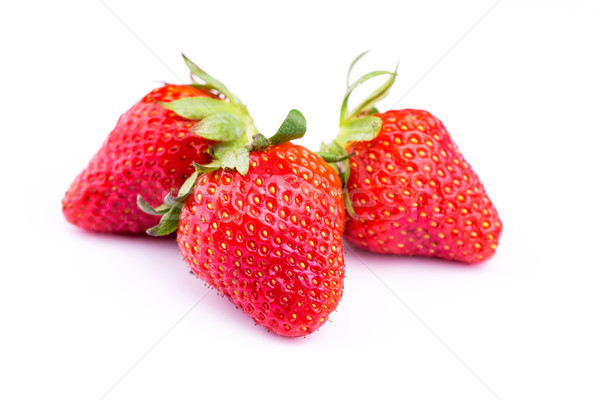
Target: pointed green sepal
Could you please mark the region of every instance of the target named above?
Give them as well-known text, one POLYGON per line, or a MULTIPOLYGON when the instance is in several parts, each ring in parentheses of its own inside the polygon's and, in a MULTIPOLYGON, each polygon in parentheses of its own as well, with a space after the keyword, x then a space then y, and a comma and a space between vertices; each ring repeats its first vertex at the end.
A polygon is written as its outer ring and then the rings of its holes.
POLYGON ((322 143, 320 149, 322 154, 323 153, 331 154, 338 157, 341 160, 334 162, 328 162, 337 171, 340 178, 342 182, 342 186, 346 187, 348 180, 350 171, 350 167, 349 158, 355 153, 348 154, 346 150, 338 143, 334 141, 328 144, 322 143))
POLYGON ((390 76, 383 84, 374 91, 353 110, 349 115, 348 119, 359 117, 362 115, 369 115, 377 102, 381 100, 387 96, 396 79, 398 64, 393 72, 389 72, 390 76))
POLYGON ((216 165, 214 162, 209 164, 203 165, 198 164, 194 160, 193 165, 195 169, 200 175, 211 172, 215 170, 220 168, 220 166, 216 165))
POLYGON ((283 143, 303 137, 306 131, 306 121, 301 112, 293 108, 288 114, 276 134, 267 139, 264 135, 260 134, 254 135, 250 144, 246 147, 250 152, 263 150, 271 146, 283 143))
POLYGON ((172 190, 165 196, 163 200, 163 204, 167 207, 171 208, 172 207, 179 202, 179 199, 178 198, 174 196, 175 190, 172 190))
POLYGON ((334 154, 338 156, 343 156, 348 155, 346 151, 342 146, 335 142, 330 142, 332 143, 321 143, 320 150, 320 152, 334 154))
POLYGON ((362 76, 352 84, 350 84, 350 75, 355 65, 367 52, 363 52, 353 60, 348 70, 347 83, 347 90, 343 99, 340 116, 340 132, 334 141, 326 145, 321 145, 321 151, 339 155, 341 161, 329 164, 336 168, 341 179, 344 191, 343 199, 347 213, 352 217, 356 217, 348 189, 348 181, 350 177, 350 163, 348 157, 342 157, 347 154, 345 147, 350 142, 373 140, 378 134, 382 126, 382 120, 373 114, 380 113, 374 104, 387 96, 397 76, 397 65, 394 72, 386 71, 375 71, 362 76), (358 86, 374 78, 383 75, 389 75, 388 79, 368 96, 351 113, 348 109, 349 98, 358 86))
POLYGON ((355 141, 367 141, 371 140, 377 136, 382 126, 382 121, 380 118, 371 116, 361 118, 348 121, 340 126, 340 132, 336 140, 339 143, 343 144, 355 141))
POLYGON ((179 222, 179 218, 183 204, 184 203, 178 203, 167 211, 168 212, 163 215, 158 225, 155 226, 147 230, 146 233, 152 236, 164 236, 176 231, 178 227, 179 222))
POLYGON ((214 146, 211 150, 214 158, 213 162, 206 166, 210 168, 215 167, 233 169, 245 176, 249 170, 249 151, 246 147, 248 140, 245 135, 228 142, 221 142, 214 146))
POLYGON ((162 215, 159 224, 147 230, 147 234, 154 236, 161 236, 169 234, 177 230, 180 214, 185 200, 192 192, 197 182, 200 173, 196 170, 184 183, 179 190, 176 197, 174 196, 175 190, 170 191, 165 197, 162 205, 154 209, 144 200, 138 194, 138 205, 141 210, 150 214, 157 215, 162 215), (155 213, 160 209, 161 214, 155 213))
POLYGON ((235 115, 239 114, 239 109, 230 103, 220 100, 204 97, 191 97, 177 100, 170 102, 156 102, 161 106, 176 113, 178 115, 184 118, 192 120, 199 120, 206 117, 220 113, 229 113, 235 115))
POLYGON ((192 76, 192 81, 194 76, 199 78, 206 83, 203 85, 199 85, 204 88, 213 89, 225 95, 231 102, 236 104, 240 103, 238 99, 229 91, 225 85, 207 73, 190 60, 183 54, 184 61, 189 69, 192 76))
POLYGON ((170 209, 163 204, 155 208, 150 205, 139 193, 137 196, 136 202, 138 207, 143 211, 148 214, 153 215, 163 215, 170 209))
POLYGON ((387 96, 396 79, 397 74, 398 64, 393 72, 387 71, 375 71, 364 75, 350 85, 350 75, 355 65, 367 52, 363 52, 352 61, 348 70, 347 79, 347 90, 342 103, 340 119, 340 126, 353 119, 358 118, 378 112, 375 106, 376 103, 387 96), (380 75, 389 75, 388 79, 365 99, 350 113, 348 109, 348 101, 350 96, 358 86, 380 75))
POLYGON ((369 50, 367 50, 357 56, 351 63, 348 70, 347 75, 347 80, 346 84, 348 89, 350 86, 350 76, 353 69, 355 65, 363 56, 367 54, 369 50))
MULTIPOLYGON (((200 121, 189 130, 200 137, 217 142, 208 150, 214 161, 202 166, 195 163, 196 175, 217 169, 233 169, 244 175, 248 174, 250 163, 250 151, 254 151, 302 137, 306 130, 306 121, 303 115, 297 110, 291 110, 275 135, 268 139, 259 134, 245 106, 227 88, 224 84, 211 76, 182 54, 183 58, 191 73, 193 82, 192 86, 207 90, 215 91, 221 94, 221 99, 216 99, 204 97, 195 97, 185 98, 169 102, 156 102, 161 106, 186 119, 200 121), (202 82, 195 81, 194 77, 199 78, 202 82), (228 98, 223 101, 222 96, 228 98)), ((180 202, 181 194, 176 197, 171 193, 165 197, 165 207, 174 207, 180 202)), ((148 206, 143 205, 145 210, 155 210, 148 206)))
POLYGON ((349 159, 349 158, 355 154, 355 153, 343 155, 340 155, 327 152, 321 152, 314 152, 322 158, 328 163, 335 163, 349 159))
POLYGON ((222 168, 234 169, 238 171, 243 176, 247 175, 249 168, 250 159, 249 158, 249 153, 248 148, 242 147, 228 149, 222 154, 219 159, 222 168))
POLYGON ((348 191, 347 188, 344 188, 343 198, 346 211, 352 218, 356 218, 356 213, 355 211, 348 191))
POLYGON ((387 95, 387 91, 381 93, 380 89, 385 86, 389 88, 388 85, 391 79, 391 84, 395 79, 395 73, 387 71, 376 71, 366 74, 361 77, 348 88, 343 100, 340 119, 340 125, 358 114, 357 110, 364 110, 366 101, 362 102, 358 108, 351 113, 348 112, 348 102, 350 96, 359 85, 375 77, 383 75, 390 75, 391 77, 380 87, 373 93, 379 93, 379 97, 377 99, 373 99, 373 94, 368 97, 369 107, 366 111, 373 107, 374 103, 387 95))
POLYGON ((199 171, 195 171, 191 176, 187 178, 183 185, 179 189, 177 198, 183 200, 189 196, 194 188, 198 179, 199 175, 199 171))
POLYGON ((209 116, 203 119, 191 128, 190 131, 195 134, 206 139, 216 141, 229 141, 239 138, 245 131, 245 124, 241 119, 232 114, 224 112, 220 112, 209 116))
POLYGON ((343 194, 343 199, 347 213, 353 217, 356 217, 356 215, 349 196, 347 185, 350 173, 350 167, 349 158, 354 155, 354 153, 348 154, 346 150, 339 144, 334 141, 328 144, 324 143, 321 144, 319 155, 323 154, 327 154, 331 156, 336 157, 338 161, 330 162, 325 158, 324 158, 337 172, 342 182, 343 194))
MULTIPOLYGON (((306 130, 306 121, 303 115, 297 110, 291 110, 275 135, 268 139, 259 134, 247 109, 222 83, 211 76, 182 54, 186 64, 190 70, 194 82, 192 86, 207 90, 215 91, 221 94, 221 99, 202 97, 195 97, 185 98, 166 103, 156 102, 161 106, 186 119, 200 121, 189 130, 200 137, 216 142, 208 151, 214 160, 205 166, 194 165, 198 173, 203 173, 221 168, 233 169, 244 175, 248 174, 250 162, 250 151, 255 151, 302 137, 306 130), (195 81, 194 77, 199 78, 203 83, 195 81), (222 96, 228 98, 223 101, 222 96)), ((165 204, 172 207, 178 203, 181 196, 176 197, 171 193, 165 199, 165 204)))

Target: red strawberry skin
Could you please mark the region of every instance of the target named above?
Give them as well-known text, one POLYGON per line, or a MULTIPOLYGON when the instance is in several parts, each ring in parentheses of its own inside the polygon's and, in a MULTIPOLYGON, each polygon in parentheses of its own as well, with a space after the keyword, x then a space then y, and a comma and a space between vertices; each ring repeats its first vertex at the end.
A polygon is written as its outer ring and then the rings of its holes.
POLYGON ((377 137, 370 141, 351 143, 347 151, 357 153, 350 160, 350 176, 347 187, 357 218, 348 217, 346 228, 346 239, 357 246, 373 252, 406 255, 432 256, 469 263, 481 262, 491 257, 495 252, 502 229, 502 223, 496 210, 478 177, 461 154, 441 122, 426 111, 408 109, 391 111, 374 115, 382 119, 382 126, 377 137))
POLYGON ((140 193, 151 205, 158 205, 169 190, 178 188, 193 171, 192 162, 205 163, 211 159, 206 152, 210 142, 189 132, 193 122, 180 117, 154 102, 168 102, 187 97, 215 97, 210 93, 185 85, 166 85, 152 91, 120 117, 117 124, 99 151, 94 155, 86 169, 75 178, 62 201, 64 217, 70 222, 84 229, 103 232, 140 233, 157 224, 160 218, 143 213, 136 205, 136 196, 140 193))
POLYGON ((342 243, 344 216, 343 194, 340 180, 335 170, 315 154, 298 145, 284 143, 250 154, 250 171, 245 177, 236 172, 220 170, 200 176, 192 194, 187 198, 180 216, 177 238, 183 257, 197 275, 222 293, 259 324, 280 335, 289 336, 304 336, 316 330, 326 321, 329 314, 336 309, 343 293, 344 265, 342 243))

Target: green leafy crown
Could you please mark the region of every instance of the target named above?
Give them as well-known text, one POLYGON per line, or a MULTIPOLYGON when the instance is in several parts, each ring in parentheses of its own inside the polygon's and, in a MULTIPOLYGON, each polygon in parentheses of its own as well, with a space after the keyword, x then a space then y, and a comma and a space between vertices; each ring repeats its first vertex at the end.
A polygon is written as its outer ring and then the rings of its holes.
POLYGON ((354 154, 348 154, 346 150, 348 144, 352 142, 372 140, 377 136, 381 128, 382 122, 380 118, 374 115, 379 112, 375 106, 377 102, 386 97, 394 83, 397 75, 397 66, 393 72, 381 70, 367 73, 350 85, 350 75, 355 65, 367 52, 365 51, 353 60, 347 72, 346 92, 343 99, 340 116, 340 130, 338 135, 330 144, 322 143, 321 148, 322 152, 335 155, 338 159, 330 163, 338 172, 344 188, 344 200, 347 212, 351 215, 356 216, 348 194, 347 185, 350 172, 349 158, 354 154), (383 75, 390 76, 386 81, 367 96, 357 107, 350 112, 348 106, 349 98, 357 87, 371 79, 383 75))
MULTIPOLYGON (((246 107, 225 85, 207 73, 183 55, 184 60, 190 71, 192 82, 191 86, 219 94, 219 99, 200 97, 185 98, 171 102, 158 102, 159 105, 186 119, 199 121, 189 130, 198 136, 216 142, 209 150, 213 160, 205 165, 194 164, 195 172, 189 177, 178 191, 173 190, 166 195, 163 204, 154 208, 138 194, 137 203, 139 208, 149 214, 161 216, 160 223, 146 232, 152 236, 162 236, 173 232, 178 228, 179 217, 185 200, 191 193, 200 175, 219 169, 232 169, 245 176, 249 172, 250 152, 263 150, 270 146, 279 144, 303 137, 306 130, 306 120, 298 110, 291 110, 276 133, 268 139, 258 132, 246 107)), ((324 154, 330 160, 335 161, 340 157, 324 154)))

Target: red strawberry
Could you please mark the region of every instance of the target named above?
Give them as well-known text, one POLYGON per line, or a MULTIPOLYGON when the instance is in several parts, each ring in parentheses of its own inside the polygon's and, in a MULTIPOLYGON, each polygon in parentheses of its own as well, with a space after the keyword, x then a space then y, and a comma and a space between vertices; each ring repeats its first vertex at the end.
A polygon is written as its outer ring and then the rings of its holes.
POLYGON ((346 191, 353 210, 346 223, 346 237, 352 244, 373 252, 406 255, 432 256, 469 263, 477 263, 492 257, 497 247, 502 228, 501 220, 477 175, 461 154, 441 122, 427 111, 415 110, 395 110, 379 113, 373 109, 374 103, 386 95, 396 76, 393 72, 390 79, 352 113, 347 112, 347 98, 357 85, 381 73, 367 74, 348 89, 342 109, 341 132, 332 147, 342 146, 354 156, 345 164, 347 178, 346 191))
POLYGON ((186 97, 211 95, 208 92, 185 85, 166 85, 152 91, 119 118, 116 126, 84 171, 77 176, 63 199, 63 213, 68 221, 83 228, 96 231, 125 232, 142 232, 158 222, 158 218, 141 212, 135 205, 136 194, 141 193, 153 204, 158 204, 170 189, 181 186, 193 171, 192 161, 203 163, 211 158, 205 153, 210 143, 188 131, 193 124, 159 105, 157 101, 166 102, 186 97))
MULTIPOLYGON (((246 160, 247 168, 221 168, 222 161, 217 160, 207 167, 197 166, 198 171, 184 186, 177 197, 165 198, 165 204, 171 204, 159 226, 149 232, 153 234, 166 234, 178 227, 177 239, 183 256, 195 274, 222 293, 259 324, 279 335, 290 336, 302 336, 315 331, 327 320, 329 314, 336 309, 343 292, 344 267, 342 241, 344 214, 342 185, 336 171, 317 155, 300 146, 284 142, 305 132, 305 120, 298 111, 292 111, 276 135, 268 140, 257 134, 250 146, 237 147, 242 152, 248 147, 251 152, 246 160)), ((147 211, 153 212, 141 198, 140 207, 147 211)))
MULTIPOLYGON (((142 194, 151 204, 158 205, 169 191, 180 187, 194 171, 192 161, 204 164, 212 159, 207 151, 212 142, 190 131, 194 126, 194 121, 180 116, 160 105, 185 98, 203 98, 214 111, 222 111, 218 105, 225 103, 217 92, 224 87, 186 59, 185 60, 192 72, 204 79, 208 77, 207 85, 166 85, 149 93, 122 116, 102 147, 94 156, 84 171, 77 176, 63 199, 63 213, 68 221, 83 228, 95 231, 131 233, 141 232, 158 223, 160 218, 140 212, 135 203, 137 194, 142 194)), ((244 114, 245 108, 240 104, 235 105, 240 114, 244 114)), ((225 105, 231 107, 232 99, 225 105)))

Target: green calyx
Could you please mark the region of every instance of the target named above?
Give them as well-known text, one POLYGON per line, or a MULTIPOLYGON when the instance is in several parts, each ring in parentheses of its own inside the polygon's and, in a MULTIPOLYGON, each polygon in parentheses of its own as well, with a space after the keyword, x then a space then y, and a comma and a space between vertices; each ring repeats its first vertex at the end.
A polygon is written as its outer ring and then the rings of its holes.
POLYGON ((350 142, 371 140, 377 136, 381 128, 382 122, 380 118, 372 114, 378 113, 376 103, 387 96, 396 79, 397 73, 397 66, 395 72, 385 71, 376 71, 368 73, 362 76, 350 85, 350 76, 353 69, 356 64, 367 52, 363 52, 353 60, 349 68, 347 76, 347 88, 343 100, 340 115, 340 130, 338 135, 329 147, 337 145, 344 150, 350 142), (357 87, 373 78, 385 75, 390 76, 382 85, 377 88, 370 94, 353 110, 349 110, 348 104, 350 97, 357 87))
MULTIPOLYGON (((171 102, 158 103, 163 107, 186 119, 199 121, 189 130, 200 137, 216 142, 209 150, 214 160, 209 164, 210 168, 219 168, 234 169, 243 175, 247 174, 249 167, 249 152, 257 149, 254 143, 255 137, 262 136, 258 131, 245 105, 222 83, 207 73, 183 55, 184 60, 190 71, 191 78, 193 82, 192 86, 218 94, 220 99, 201 97, 185 98, 171 102)), ((270 140, 270 144, 276 144, 301 137, 306 129, 306 122, 300 111, 292 110, 279 130, 283 135, 276 138, 277 134, 270 140)))
POLYGON ((376 103, 387 96, 396 79, 397 73, 397 66, 395 72, 385 71, 377 71, 371 72, 362 76, 350 85, 350 75, 355 65, 367 52, 363 52, 352 62, 348 71, 347 82, 347 89, 342 104, 340 116, 340 132, 335 140, 342 146, 349 142, 370 140, 377 136, 381 127, 381 119, 372 115, 379 111, 375 108, 376 103), (389 78, 380 86, 369 95, 354 109, 350 111, 348 108, 348 102, 351 95, 358 86, 374 78, 383 75, 389 75, 389 78))
POLYGON ((140 209, 145 212, 152 215, 160 215, 161 217, 159 224, 147 230, 147 234, 154 236, 161 236, 169 234, 177 230, 179 222, 179 218, 185 199, 191 194, 201 172, 200 171, 202 167, 195 164, 196 170, 184 183, 177 193, 177 196, 174 196, 175 190, 168 193, 164 199, 164 203, 154 209, 142 196, 138 194, 137 199, 137 204, 140 209))
POLYGON ((149 214, 162 216, 159 224, 147 230, 148 234, 154 236, 166 235, 176 231, 179 223, 179 217, 186 199, 193 191, 199 177, 203 174, 220 169, 232 169, 245 176, 249 172, 250 152, 263 150, 269 147, 303 137, 306 131, 306 120, 300 111, 294 109, 290 111, 277 132, 268 139, 258 132, 246 107, 226 86, 205 72, 183 55, 184 61, 190 70, 193 86, 219 95, 219 99, 200 97, 185 98, 171 102, 157 104, 184 118, 199 121, 189 130, 198 136, 215 142, 208 151, 214 160, 202 166, 194 162, 195 172, 187 179, 178 192, 172 191, 167 194, 162 205, 154 208, 138 194, 137 205, 141 210, 149 214))
POLYGON ((347 184, 350 172, 349 158, 354 154, 348 154, 346 150, 348 144, 352 142, 373 140, 378 134, 381 128, 382 122, 380 118, 373 115, 379 112, 376 107, 376 103, 387 96, 396 79, 397 73, 397 65, 394 72, 386 71, 375 71, 362 76, 350 85, 350 76, 355 64, 368 52, 363 52, 351 62, 347 75, 347 88, 343 99, 340 116, 340 130, 338 136, 329 144, 322 143, 321 151, 337 155, 335 162, 324 159, 337 170, 342 182, 344 190, 344 200, 347 212, 355 218, 355 213, 347 189, 347 184), (348 105, 350 97, 357 87, 373 78, 384 75, 389 75, 388 79, 363 100, 356 108, 350 110, 348 105))
POLYGON ((150 205, 140 194, 137 198, 137 204, 140 209, 149 214, 162 216, 159 224, 147 230, 148 235, 161 236, 169 234, 177 230, 179 222, 179 217, 186 199, 193 191, 199 177, 204 174, 223 168, 236 170, 243 175, 248 174, 250 152, 263 150, 271 146, 287 142, 302 137, 306 130, 306 121, 301 113, 297 110, 291 110, 276 134, 267 139, 262 134, 258 133, 252 137, 250 144, 240 147, 241 139, 234 139, 220 143, 213 148, 214 156, 214 161, 208 164, 200 165, 195 162, 193 164, 195 171, 184 183, 174 197, 174 191, 169 192, 164 199, 164 203, 155 208, 150 205))
POLYGON ((334 141, 328 144, 324 143, 321 144, 320 152, 317 153, 336 170, 342 182, 344 202, 346 210, 351 216, 355 217, 356 215, 348 194, 347 188, 347 184, 350 174, 350 167, 349 158, 354 155, 354 153, 348 154, 345 148, 336 141, 334 141))

